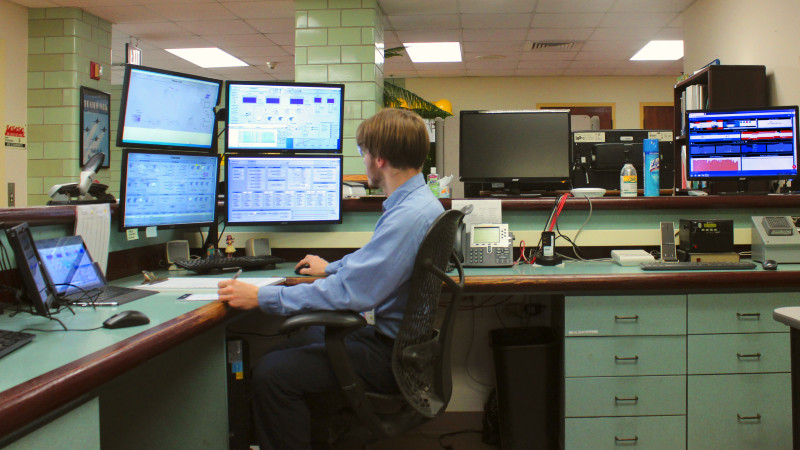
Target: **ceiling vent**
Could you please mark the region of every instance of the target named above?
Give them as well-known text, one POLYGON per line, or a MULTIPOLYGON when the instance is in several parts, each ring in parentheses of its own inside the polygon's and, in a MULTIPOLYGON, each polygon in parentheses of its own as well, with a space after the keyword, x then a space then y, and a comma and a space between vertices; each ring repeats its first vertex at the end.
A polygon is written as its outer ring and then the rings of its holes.
POLYGON ((583 42, 567 41, 527 41, 524 46, 523 51, 577 51, 582 47, 583 42))

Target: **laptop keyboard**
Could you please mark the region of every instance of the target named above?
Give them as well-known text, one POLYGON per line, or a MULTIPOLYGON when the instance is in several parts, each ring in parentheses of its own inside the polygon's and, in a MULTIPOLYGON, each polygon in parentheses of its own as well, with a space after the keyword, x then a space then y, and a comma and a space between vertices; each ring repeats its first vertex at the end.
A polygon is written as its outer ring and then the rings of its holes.
POLYGON ((0 357, 4 356, 32 341, 35 335, 29 333, 4 330, 0 330, 0 357))

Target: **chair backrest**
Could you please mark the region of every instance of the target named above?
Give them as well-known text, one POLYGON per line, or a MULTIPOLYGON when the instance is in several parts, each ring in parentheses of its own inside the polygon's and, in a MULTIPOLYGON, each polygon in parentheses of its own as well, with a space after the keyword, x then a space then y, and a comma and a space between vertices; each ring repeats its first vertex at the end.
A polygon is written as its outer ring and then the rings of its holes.
POLYGON ((464 277, 460 262, 454 256, 453 245, 464 215, 460 210, 448 210, 441 214, 431 225, 418 250, 411 282, 410 293, 404 316, 393 350, 392 365, 396 381, 403 395, 411 406, 422 416, 430 418, 442 413, 449 402, 452 390, 450 367, 450 350, 452 339, 452 328, 463 289, 464 277), (453 298, 447 309, 443 323, 437 332, 434 326, 443 284, 447 284, 453 298), (456 265, 459 281, 455 282, 446 272, 450 260, 456 265))

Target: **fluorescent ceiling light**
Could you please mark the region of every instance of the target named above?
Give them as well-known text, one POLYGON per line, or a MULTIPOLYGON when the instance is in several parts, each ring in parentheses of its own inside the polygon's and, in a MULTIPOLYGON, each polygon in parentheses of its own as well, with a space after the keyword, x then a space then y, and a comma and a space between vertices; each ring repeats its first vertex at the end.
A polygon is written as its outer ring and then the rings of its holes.
POLYGON ((635 54, 630 60, 677 60, 682 58, 684 53, 682 40, 654 40, 651 41, 635 54))
POLYGON ((403 43, 410 59, 415 63, 446 62, 462 62, 460 42, 434 42, 432 43, 403 43))
POLYGON ((165 49, 169 52, 192 63, 204 68, 232 67, 249 66, 244 62, 224 51, 218 48, 187 48, 185 49, 165 49))

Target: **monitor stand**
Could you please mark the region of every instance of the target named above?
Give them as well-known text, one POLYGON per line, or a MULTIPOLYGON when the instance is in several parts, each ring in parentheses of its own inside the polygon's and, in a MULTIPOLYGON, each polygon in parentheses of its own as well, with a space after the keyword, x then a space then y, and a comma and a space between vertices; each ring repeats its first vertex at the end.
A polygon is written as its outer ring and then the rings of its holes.
POLYGON ((752 192, 748 191, 748 180, 741 178, 737 180, 737 186, 736 191, 730 192, 722 192, 716 193, 719 195, 765 195, 769 192, 752 192))

